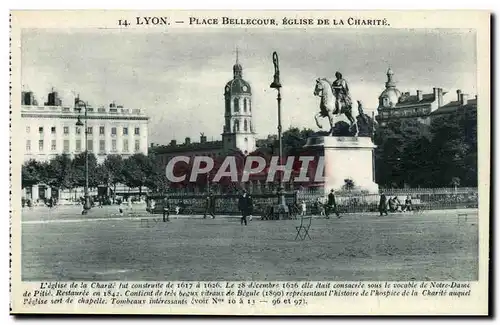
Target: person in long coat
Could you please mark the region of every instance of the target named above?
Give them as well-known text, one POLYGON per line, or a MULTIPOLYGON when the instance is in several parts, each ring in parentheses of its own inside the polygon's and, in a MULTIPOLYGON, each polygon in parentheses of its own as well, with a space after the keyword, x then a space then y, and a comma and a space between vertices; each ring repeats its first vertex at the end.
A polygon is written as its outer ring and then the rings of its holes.
POLYGON ((382 193, 380 197, 379 205, 379 209, 380 215, 381 217, 385 212, 385 215, 388 215, 387 206, 387 199, 384 193, 382 193))
POLYGON ((334 190, 332 189, 329 194, 328 196, 326 213, 326 218, 328 218, 328 214, 331 212, 335 213, 339 219, 341 217, 339 212, 337 206, 334 193, 334 190))
POLYGON ((243 191, 243 192, 239 199, 238 203, 238 207, 242 215, 241 220, 241 225, 245 224, 246 226, 247 224, 247 217, 253 214, 253 200, 251 196, 245 191, 243 191))

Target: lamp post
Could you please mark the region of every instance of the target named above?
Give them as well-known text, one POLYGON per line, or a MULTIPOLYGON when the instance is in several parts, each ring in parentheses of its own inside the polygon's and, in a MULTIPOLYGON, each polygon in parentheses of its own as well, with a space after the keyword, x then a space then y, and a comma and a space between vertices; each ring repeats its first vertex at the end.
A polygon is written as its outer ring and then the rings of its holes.
POLYGON ((85 138, 85 175, 84 198, 84 204, 82 214, 86 214, 91 209, 91 205, 89 193, 88 188, 89 190, 89 179, 88 156, 88 151, 87 142, 88 138, 87 125, 87 104, 78 97, 75 100, 75 109, 80 113, 82 105, 84 108, 84 117, 85 123, 81 123, 80 114, 76 123, 76 126, 84 126, 85 138))
MULTIPOLYGON (((276 89, 278 93, 277 95, 278 117, 278 131, 279 153, 279 164, 282 165, 283 151, 282 136, 281 113, 281 94, 280 90, 282 86, 280 82, 280 75, 278 54, 275 52, 273 52, 272 56, 274 68, 274 74, 273 81, 270 86, 270 88, 276 89)), ((288 215, 289 211, 288 207, 285 200, 283 184, 281 174, 279 174, 279 182, 277 194, 278 194, 278 204, 274 208, 274 214, 277 215, 278 219, 282 216, 288 215)))

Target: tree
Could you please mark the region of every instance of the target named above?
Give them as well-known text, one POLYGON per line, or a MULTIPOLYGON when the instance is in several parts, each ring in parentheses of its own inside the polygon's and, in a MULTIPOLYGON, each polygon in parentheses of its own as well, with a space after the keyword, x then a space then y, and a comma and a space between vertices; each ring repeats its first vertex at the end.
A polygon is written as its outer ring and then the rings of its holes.
POLYGON ((146 179, 145 185, 152 191, 157 192, 164 193, 167 189, 167 185, 168 181, 166 177, 166 173, 160 160, 156 158, 154 154, 149 154, 148 157, 151 163, 151 168, 149 176, 146 179))
MULTIPOLYGON (((85 152, 76 155, 75 156, 72 162, 73 174, 74 174, 73 181, 73 186, 77 186, 82 187, 85 185, 85 152)), ((88 153, 88 169, 89 187, 96 187, 100 181, 96 177, 97 160, 96 157, 93 153, 88 153)))
POLYGON ((113 202, 116 195, 116 185, 121 182, 123 182, 124 177, 123 172, 124 160, 123 162, 122 156, 118 155, 108 155, 104 161, 102 165, 103 165, 103 170, 105 173, 105 178, 106 184, 113 187, 113 202))
POLYGON ((49 161, 46 179, 46 183, 51 187, 59 189, 68 189, 73 187, 73 174, 72 161, 69 155, 65 154, 55 156, 50 162, 49 161))
POLYGON ((463 185, 468 186, 477 186, 477 164, 476 160, 477 154, 477 135, 469 120, 463 114, 455 114, 439 117, 434 119, 431 125, 432 135, 431 148, 434 159, 434 168, 432 171, 433 178, 436 186, 449 186, 455 177, 464 180, 463 185))
POLYGON ((377 146, 375 150, 375 171, 376 181, 379 185, 387 187, 404 187, 405 185, 418 186, 427 182, 430 177, 428 174, 428 169, 431 165, 429 159, 429 139, 430 135, 428 126, 415 120, 396 120, 388 123, 386 127, 378 128, 375 133, 374 141, 377 146))
POLYGON ((137 153, 139 154, 135 154, 124 161, 123 170, 124 181, 126 185, 132 188, 137 187, 139 188, 139 195, 142 195, 142 187, 147 183, 147 178, 150 174, 152 169, 152 164, 149 158, 141 153, 137 153))
POLYGON ((355 188, 355 184, 353 180, 351 179, 345 179, 344 181, 344 185, 342 187, 343 190, 350 191, 354 189, 355 188))
POLYGON ((39 162, 33 159, 30 159, 23 164, 22 169, 22 180, 21 184, 22 188, 29 187, 40 183, 44 172, 42 171, 43 165, 39 162))

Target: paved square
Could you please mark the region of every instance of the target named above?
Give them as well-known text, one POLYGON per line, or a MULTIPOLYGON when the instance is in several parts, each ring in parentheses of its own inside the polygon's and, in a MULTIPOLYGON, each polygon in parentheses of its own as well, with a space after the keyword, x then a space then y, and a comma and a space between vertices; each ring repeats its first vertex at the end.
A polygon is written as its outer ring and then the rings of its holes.
POLYGON ((311 240, 294 241, 299 220, 275 221, 262 221, 254 219, 248 226, 241 226, 237 217, 221 217, 210 219, 175 217, 168 223, 161 222, 161 216, 146 215, 140 210, 143 216, 125 217, 120 219, 115 208, 93 209, 89 216, 80 216, 75 208, 60 207, 53 211, 43 210, 24 211, 22 229, 22 276, 24 281, 57 280, 122 280, 126 281, 237 280, 305 280, 353 281, 358 280, 448 280, 478 280, 478 219, 476 210, 469 210, 467 219, 458 220, 456 211, 431 211, 415 214, 391 214, 387 217, 379 217, 374 214, 358 214, 346 215, 341 219, 313 219, 310 231, 311 240))

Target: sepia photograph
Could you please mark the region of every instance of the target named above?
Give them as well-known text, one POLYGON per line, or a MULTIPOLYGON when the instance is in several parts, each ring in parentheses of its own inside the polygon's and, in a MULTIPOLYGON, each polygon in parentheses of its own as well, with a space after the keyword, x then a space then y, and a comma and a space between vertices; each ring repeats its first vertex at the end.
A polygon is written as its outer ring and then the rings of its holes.
MULTIPOLYGON (((18 83, 12 88, 12 164, 16 179, 12 197, 14 233, 19 245, 14 255, 17 280, 23 283, 19 308, 47 308, 75 304, 105 308, 150 306, 171 305, 209 308, 244 305, 256 315, 261 308, 310 308, 321 299, 343 298, 402 299, 469 299, 484 292, 473 284, 486 283, 487 240, 489 175, 489 146, 483 146, 489 139, 489 83, 483 81, 479 29, 454 23, 447 27, 407 27, 381 15, 302 15, 244 14, 185 12, 181 15, 115 15, 111 25, 84 24, 80 27, 26 27, 18 30, 18 83)), ((488 305, 483 295, 476 303, 488 305)))

